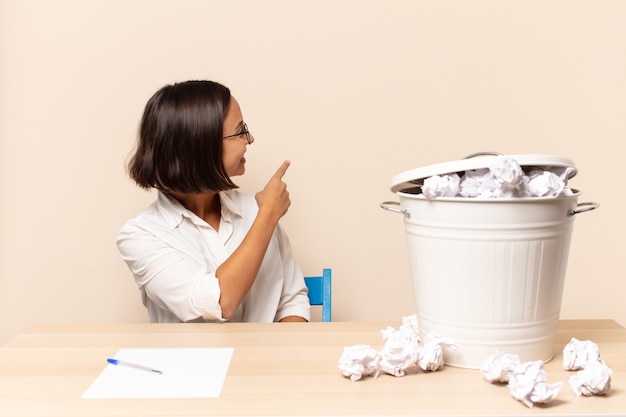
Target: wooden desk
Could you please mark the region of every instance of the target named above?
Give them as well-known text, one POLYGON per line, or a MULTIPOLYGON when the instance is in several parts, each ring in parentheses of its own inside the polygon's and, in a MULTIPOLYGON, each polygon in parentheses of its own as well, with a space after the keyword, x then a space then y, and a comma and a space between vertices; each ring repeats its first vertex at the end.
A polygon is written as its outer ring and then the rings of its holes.
POLYGON ((626 329, 611 320, 561 321, 555 347, 556 357, 545 366, 549 382, 564 381, 556 401, 530 409, 510 396, 508 387, 485 383, 479 371, 448 367, 433 373, 425 373, 414 367, 401 379, 385 374, 376 379, 369 377, 355 383, 342 376, 337 365, 344 347, 364 342, 379 350, 383 344, 380 331, 388 325, 398 328, 401 323, 345 323, 199 324, 93 324, 37 325, 0 348, 0 416, 119 416, 284 415, 513 415, 617 415, 626 416, 626 329), (144 348, 148 347, 235 347, 234 353, 220 398, 204 399, 109 399, 105 400, 81 399, 83 393, 106 366, 105 358, 112 356, 121 348, 144 348), (612 387, 608 396, 576 397, 567 382, 572 373, 562 370, 562 348, 573 337, 597 342, 606 362, 613 370, 612 387))

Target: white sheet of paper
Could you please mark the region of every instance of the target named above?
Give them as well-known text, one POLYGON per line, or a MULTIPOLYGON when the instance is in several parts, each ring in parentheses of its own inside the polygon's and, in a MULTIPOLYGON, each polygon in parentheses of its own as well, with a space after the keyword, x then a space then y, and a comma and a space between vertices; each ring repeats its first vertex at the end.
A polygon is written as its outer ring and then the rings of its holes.
MULTIPOLYGON (((83 395, 82 398, 204 398, 219 397, 229 366, 234 348, 191 348, 187 349, 173 348, 151 348, 147 349, 120 349, 113 358, 147 366, 162 371, 162 374, 117 365, 107 364, 105 368, 83 395)), ((107 358, 103 358, 105 364, 107 358)))

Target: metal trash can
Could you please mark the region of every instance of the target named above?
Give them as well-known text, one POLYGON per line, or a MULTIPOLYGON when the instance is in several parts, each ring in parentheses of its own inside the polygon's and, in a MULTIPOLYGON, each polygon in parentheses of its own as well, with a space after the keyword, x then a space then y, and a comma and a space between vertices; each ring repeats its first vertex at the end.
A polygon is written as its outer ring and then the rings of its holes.
MULTIPOLYGON (((577 203, 581 192, 574 190, 568 195, 555 197, 489 198, 440 197, 428 199, 421 192, 421 182, 430 176, 486 168, 494 156, 466 159, 414 169, 398 175, 392 179, 391 190, 397 194, 401 202, 382 202, 381 208, 403 214, 405 233, 418 322, 422 339, 426 333, 434 332, 454 343, 456 347, 444 347, 444 360, 447 365, 478 369, 485 359, 497 350, 518 355, 522 361, 535 360, 549 361, 554 356, 554 342, 559 316, 575 214, 595 209, 596 203, 577 203)), ((568 167, 571 178, 576 172, 573 162, 562 157, 542 155, 511 155, 523 169, 568 167)))

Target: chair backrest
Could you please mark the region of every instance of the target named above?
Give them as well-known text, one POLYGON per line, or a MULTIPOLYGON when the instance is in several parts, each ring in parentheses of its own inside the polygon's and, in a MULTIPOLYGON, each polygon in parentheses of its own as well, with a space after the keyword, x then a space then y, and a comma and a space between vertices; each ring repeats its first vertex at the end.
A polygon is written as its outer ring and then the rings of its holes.
POLYGON ((331 293, 332 271, 328 268, 324 268, 322 276, 314 276, 304 277, 308 290, 308 294, 311 306, 322 306, 322 322, 330 322, 332 315, 332 302, 331 293))

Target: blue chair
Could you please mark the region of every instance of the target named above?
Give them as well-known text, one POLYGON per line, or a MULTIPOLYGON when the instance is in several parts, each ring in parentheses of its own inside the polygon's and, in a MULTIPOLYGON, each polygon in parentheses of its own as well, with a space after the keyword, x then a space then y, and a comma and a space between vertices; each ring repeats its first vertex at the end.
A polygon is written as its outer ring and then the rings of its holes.
POLYGON ((332 273, 330 268, 324 268, 322 276, 316 276, 304 277, 306 285, 308 289, 308 294, 311 306, 322 306, 322 322, 331 322, 331 279, 332 273))

